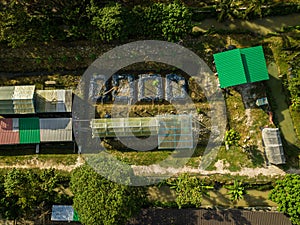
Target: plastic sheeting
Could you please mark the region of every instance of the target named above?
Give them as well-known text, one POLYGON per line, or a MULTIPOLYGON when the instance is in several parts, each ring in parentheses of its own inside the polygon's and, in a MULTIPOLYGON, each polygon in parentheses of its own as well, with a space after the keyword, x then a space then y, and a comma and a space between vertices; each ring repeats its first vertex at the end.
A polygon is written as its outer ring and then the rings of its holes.
POLYGON ((72 106, 72 90, 37 90, 36 93, 36 104, 37 112, 43 113, 46 112, 71 112, 72 106))
POLYGON ((278 165, 279 164, 285 164, 285 159, 282 142, 281 140, 280 133, 278 128, 264 128, 262 131, 263 142, 265 146, 265 150, 268 161, 272 164, 278 165))

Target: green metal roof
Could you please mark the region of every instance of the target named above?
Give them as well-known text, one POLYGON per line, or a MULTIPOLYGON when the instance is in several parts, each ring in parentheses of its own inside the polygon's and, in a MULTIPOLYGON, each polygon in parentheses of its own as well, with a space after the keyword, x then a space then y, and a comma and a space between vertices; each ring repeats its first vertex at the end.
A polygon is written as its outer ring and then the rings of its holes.
POLYGON ((214 54, 215 65, 217 70, 221 88, 242 84, 256 82, 269 79, 268 73, 265 60, 262 46, 256 46, 258 47, 253 47, 241 49, 237 49, 231 50, 225 52, 214 54))
POLYGON ((20 118, 19 121, 19 125, 20 143, 23 144, 29 144, 40 143, 40 135, 39 118, 35 117, 31 118, 20 118))

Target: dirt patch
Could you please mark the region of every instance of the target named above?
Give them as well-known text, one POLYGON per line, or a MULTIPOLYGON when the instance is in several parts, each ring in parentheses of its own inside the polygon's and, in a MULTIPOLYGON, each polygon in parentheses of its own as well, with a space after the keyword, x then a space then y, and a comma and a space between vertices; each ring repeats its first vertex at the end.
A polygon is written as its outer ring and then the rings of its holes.
POLYGON ((66 171, 70 172, 77 167, 78 167, 84 164, 84 159, 80 156, 78 156, 76 163, 77 164, 71 165, 65 165, 56 163, 49 161, 42 161, 37 158, 32 158, 34 159, 28 160, 25 164, 21 164, 17 163, 13 165, 6 165, 2 163, 0 163, 0 168, 8 168, 6 169, 13 168, 30 169, 34 168, 41 169, 49 169, 53 168, 59 170, 66 171))

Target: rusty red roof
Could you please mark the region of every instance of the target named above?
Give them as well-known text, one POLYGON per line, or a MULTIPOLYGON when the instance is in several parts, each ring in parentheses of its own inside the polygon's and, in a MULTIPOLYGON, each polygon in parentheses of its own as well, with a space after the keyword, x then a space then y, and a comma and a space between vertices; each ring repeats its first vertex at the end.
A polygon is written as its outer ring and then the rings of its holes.
POLYGON ((19 135, 19 131, 18 118, 1 118, 0 121, 0 144, 19 144, 20 142, 19 135))

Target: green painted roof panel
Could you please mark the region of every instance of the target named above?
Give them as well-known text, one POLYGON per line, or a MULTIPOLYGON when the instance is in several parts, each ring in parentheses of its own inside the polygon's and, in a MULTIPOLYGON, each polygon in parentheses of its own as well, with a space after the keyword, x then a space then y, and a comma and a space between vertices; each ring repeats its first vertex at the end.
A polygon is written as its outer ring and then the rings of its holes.
POLYGON ((219 79, 221 88, 242 84, 256 82, 269 79, 266 63, 262 46, 253 47, 241 49, 236 49, 214 54, 215 63, 218 74, 219 79))
POLYGON ((242 57, 243 59, 243 55, 245 56, 244 63, 245 71, 248 71, 249 75, 250 76, 246 78, 248 83, 256 82, 269 79, 266 63, 262 46, 257 46, 255 47, 240 49, 242 57))
POLYGON ((216 54, 214 54, 214 58, 216 67, 217 70, 221 88, 247 83, 247 81, 244 70, 243 66, 243 62, 240 54, 240 50, 238 49, 234 49, 236 50, 232 50, 216 54))
POLYGON ((23 144, 29 144, 40 143, 40 133, 39 118, 35 117, 31 118, 20 118, 19 121, 19 125, 20 143, 23 144))

